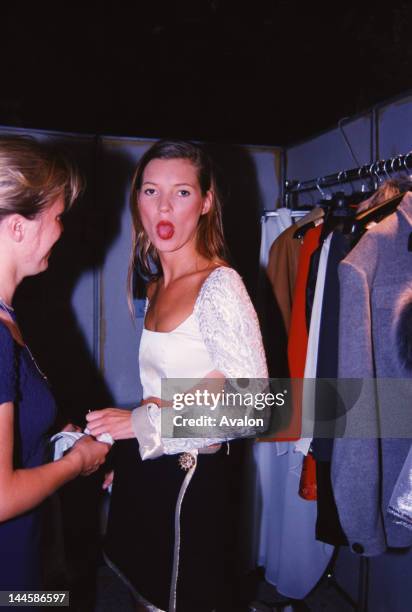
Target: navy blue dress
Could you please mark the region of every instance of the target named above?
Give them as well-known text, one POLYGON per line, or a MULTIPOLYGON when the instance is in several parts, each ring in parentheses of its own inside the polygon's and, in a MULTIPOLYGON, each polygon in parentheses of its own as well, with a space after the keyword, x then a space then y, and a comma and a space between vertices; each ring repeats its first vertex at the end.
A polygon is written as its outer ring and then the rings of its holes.
MULTIPOLYGON (((0 405, 6 402, 14 402, 14 469, 37 467, 48 461, 47 444, 48 438, 47 434, 56 417, 56 406, 48 384, 37 369, 27 349, 14 341, 7 326, 0 319, 0 405)), ((42 524, 42 506, 37 507, 6 522, 0 522, 0 590, 32 590, 42 588, 41 538, 42 524)))

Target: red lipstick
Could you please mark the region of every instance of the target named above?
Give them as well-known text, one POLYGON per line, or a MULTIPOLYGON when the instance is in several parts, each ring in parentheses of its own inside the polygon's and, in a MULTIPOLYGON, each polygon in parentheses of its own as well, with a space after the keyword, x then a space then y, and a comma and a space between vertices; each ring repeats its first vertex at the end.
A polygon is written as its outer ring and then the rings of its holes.
POLYGON ((157 224, 156 229, 158 235, 161 239, 166 240, 171 239, 175 231, 174 226, 171 222, 166 221, 162 221, 157 224))

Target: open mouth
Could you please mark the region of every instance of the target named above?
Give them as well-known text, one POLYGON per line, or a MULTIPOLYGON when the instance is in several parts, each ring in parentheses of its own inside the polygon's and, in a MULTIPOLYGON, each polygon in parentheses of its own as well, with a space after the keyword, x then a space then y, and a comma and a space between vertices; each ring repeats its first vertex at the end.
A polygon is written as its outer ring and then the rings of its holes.
POLYGON ((156 230, 158 235, 161 239, 166 240, 170 239, 173 235, 175 230, 173 224, 169 222, 165 221, 164 221, 157 223, 156 230))

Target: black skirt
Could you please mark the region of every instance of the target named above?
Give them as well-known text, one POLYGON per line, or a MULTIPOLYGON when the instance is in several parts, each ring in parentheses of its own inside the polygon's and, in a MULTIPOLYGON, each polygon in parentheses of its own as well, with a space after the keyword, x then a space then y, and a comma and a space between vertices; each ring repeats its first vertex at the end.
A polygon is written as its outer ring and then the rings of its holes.
MULTIPOLYGON (((142 461, 139 454, 137 439, 116 442, 114 449, 114 467, 115 473, 104 550, 107 558, 141 596, 162 610, 168 611, 173 564, 175 539, 175 509, 180 489, 187 472, 181 469, 178 462, 179 455, 165 455, 157 459, 142 461)), ((176 612, 209 612, 214 609, 229 610, 237 553, 237 533, 242 480, 243 442, 230 442, 230 454, 225 443, 216 454, 198 454, 196 469, 185 493, 181 507, 180 522, 180 546, 176 597, 176 612)))

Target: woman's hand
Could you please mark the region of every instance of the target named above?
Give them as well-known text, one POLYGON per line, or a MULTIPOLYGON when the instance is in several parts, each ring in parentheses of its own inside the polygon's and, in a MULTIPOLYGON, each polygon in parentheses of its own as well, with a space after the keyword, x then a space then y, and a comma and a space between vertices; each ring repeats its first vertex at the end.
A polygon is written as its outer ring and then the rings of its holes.
POLYGON ((93 436, 96 437, 104 433, 109 433, 115 441, 116 440, 127 439, 136 437, 132 428, 131 411, 125 409, 108 408, 90 412, 86 415, 87 425, 88 429, 93 436))
POLYGON ((83 436, 74 444, 72 448, 64 457, 68 459, 78 461, 79 467, 80 475, 87 476, 94 472, 105 462, 106 456, 110 449, 110 445, 96 441, 90 436, 83 436))

